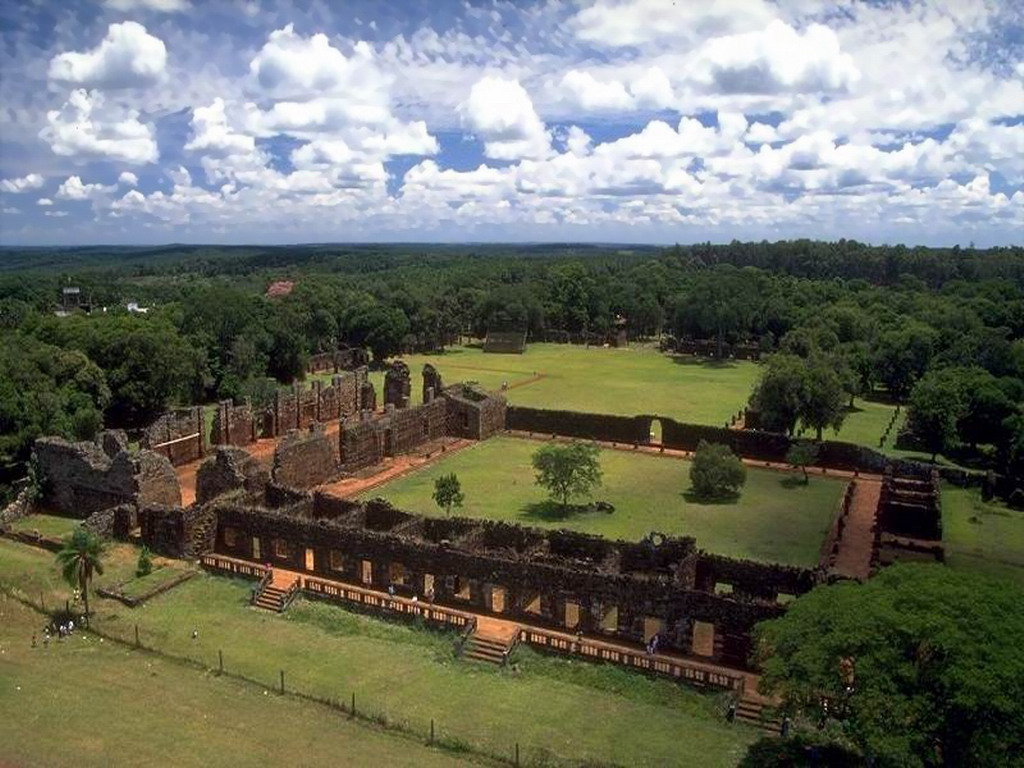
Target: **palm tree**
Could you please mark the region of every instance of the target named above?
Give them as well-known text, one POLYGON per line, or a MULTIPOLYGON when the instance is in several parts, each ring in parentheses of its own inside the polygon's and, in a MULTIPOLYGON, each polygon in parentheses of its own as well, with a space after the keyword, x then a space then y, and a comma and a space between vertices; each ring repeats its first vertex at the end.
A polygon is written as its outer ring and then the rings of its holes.
POLYGON ((102 557, 105 553, 104 543, 100 538, 90 531, 80 527, 64 542, 62 549, 57 552, 57 562, 61 569, 63 578, 73 587, 77 587, 81 591, 85 605, 85 615, 89 616, 88 588, 94 574, 103 575, 102 557))

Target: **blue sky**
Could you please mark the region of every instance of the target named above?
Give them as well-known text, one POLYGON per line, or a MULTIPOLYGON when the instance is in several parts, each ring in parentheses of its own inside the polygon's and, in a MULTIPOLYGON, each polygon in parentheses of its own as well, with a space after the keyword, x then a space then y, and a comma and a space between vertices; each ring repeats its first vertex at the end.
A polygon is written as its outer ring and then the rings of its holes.
POLYGON ((609 241, 661 243, 795 237, 855 238, 871 242, 1013 244, 1024 240, 1024 5, 1014 0, 859 2, 848 0, 616 0, 528 2, 269 2, 265 0, 38 0, 0 6, 0 244, 364 241, 609 241))

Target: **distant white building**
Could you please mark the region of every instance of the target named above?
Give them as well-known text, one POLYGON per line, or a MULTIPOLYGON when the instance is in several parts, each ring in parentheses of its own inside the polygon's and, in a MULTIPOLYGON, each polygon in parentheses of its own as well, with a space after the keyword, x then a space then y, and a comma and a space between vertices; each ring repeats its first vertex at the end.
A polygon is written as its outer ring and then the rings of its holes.
POLYGON ((149 307, 140 307, 137 301, 131 301, 127 303, 127 310, 131 313, 137 313, 144 314, 149 311, 149 307))

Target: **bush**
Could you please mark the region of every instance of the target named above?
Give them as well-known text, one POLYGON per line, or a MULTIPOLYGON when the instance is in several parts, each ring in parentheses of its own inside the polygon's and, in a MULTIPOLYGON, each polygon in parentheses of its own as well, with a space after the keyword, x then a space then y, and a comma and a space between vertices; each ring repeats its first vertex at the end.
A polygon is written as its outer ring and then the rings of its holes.
POLYGON ((725 445, 708 443, 702 440, 698 446, 691 465, 690 478, 693 494, 701 499, 719 499, 737 495, 746 479, 746 470, 740 459, 725 445))
POLYGON ((136 577, 142 577, 148 575, 152 572, 153 568, 151 553, 147 546, 143 546, 138 559, 136 571, 136 577))

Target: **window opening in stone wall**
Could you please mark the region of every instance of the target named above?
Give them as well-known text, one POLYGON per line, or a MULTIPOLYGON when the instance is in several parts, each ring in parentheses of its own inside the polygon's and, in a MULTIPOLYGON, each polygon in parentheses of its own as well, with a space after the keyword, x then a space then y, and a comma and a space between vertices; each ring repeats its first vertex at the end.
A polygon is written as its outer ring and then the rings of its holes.
POLYGON ((389 580, 391 584, 398 585, 406 585, 407 573, 405 566, 399 562, 391 562, 389 565, 389 580))
POLYGON ((580 621, 580 607, 575 601, 566 601, 565 606, 565 615, 564 624, 567 629, 576 629, 580 621))
POLYGON ((289 557, 290 553, 289 543, 283 539, 277 538, 273 540, 273 551, 275 556, 279 558, 285 558, 289 557))
POLYGON ((230 527, 225 527, 223 530, 223 540, 226 547, 235 548, 238 543, 238 533, 237 529, 230 527))
POLYGON ((361 579, 364 584, 372 584, 372 563, 364 559, 361 563, 361 579))
POLYGON ((469 600, 471 596, 470 584, 469 580, 461 577, 456 577, 454 597, 463 600, 469 600))
POLYGON ((315 571, 315 556, 313 548, 306 548, 305 553, 304 562, 305 570, 310 571, 315 571))
POLYGON ((345 568, 345 559, 343 553, 337 550, 330 550, 329 555, 329 564, 332 571, 343 571, 345 568))
POLYGON ((254 536, 252 539, 252 556, 254 560, 258 561, 262 559, 261 554, 261 548, 260 539, 254 536))
POLYGON ((618 610, 617 606, 602 606, 602 615, 600 623, 601 630, 605 632, 614 633, 618 631, 618 610))

